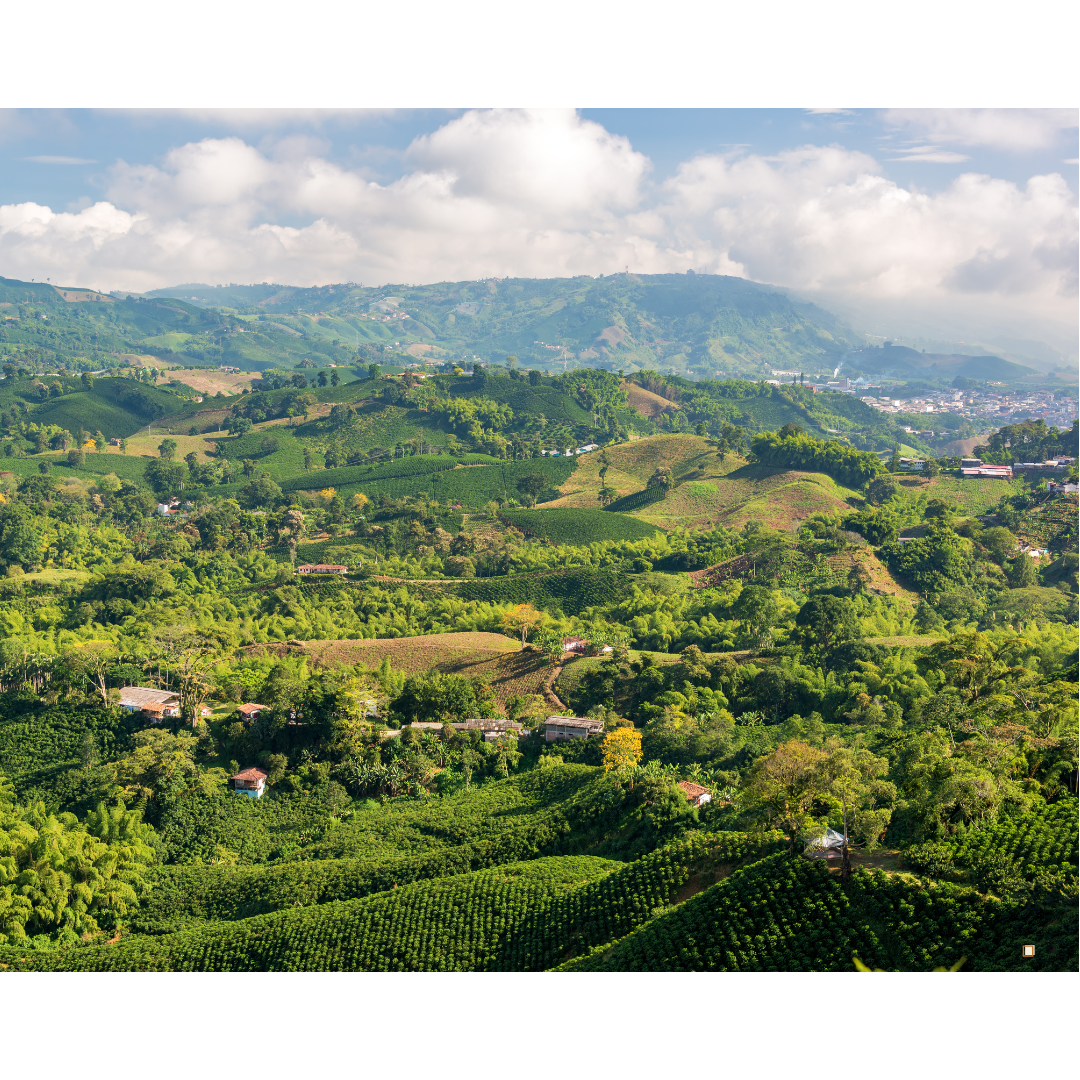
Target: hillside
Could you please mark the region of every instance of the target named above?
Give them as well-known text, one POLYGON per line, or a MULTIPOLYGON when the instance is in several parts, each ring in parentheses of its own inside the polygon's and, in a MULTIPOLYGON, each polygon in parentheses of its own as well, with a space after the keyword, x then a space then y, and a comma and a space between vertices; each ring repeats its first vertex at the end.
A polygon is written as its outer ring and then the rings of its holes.
POLYGON ((902 379, 917 376, 949 381, 959 376, 980 380, 1011 381, 1040 375, 1035 370, 995 356, 974 356, 963 354, 941 354, 921 352, 904 346, 890 345, 855 350, 844 357, 845 373, 847 369, 870 376, 902 379))
MULTIPOLYGON (((142 364, 114 376, 7 372, 0 402, 0 970, 232 971, 851 970, 859 962, 884 969, 1075 970, 1076 954, 1077 533, 1075 493, 1052 493, 1034 473, 1006 481, 889 472, 895 422, 848 396, 736 379, 694 381, 661 373, 466 367, 425 375, 321 366, 266 370, 249 392, 198 402, 179 377, 159 384, 142 364), (848 831, 847 859, 814 850, 825 828, 848 831), (131 686, 162 695, 166 712, 129 712, 131 686), (589 720, 587 738, 558 739, 570 716, 589 720)), ((154 303, 191 322, 214 313, 184 301, 69 301, 154 329, 154 303)), ((631 349, 633 335, 606 325, 598 336, 608 350, 631 349)), ((381 299, 366 322, 387 327, 401 306, 381 299)), ((326 330, 331 294, 308 320, 326 330)), ((471 299, 459 319, 488 317, 471 299)))

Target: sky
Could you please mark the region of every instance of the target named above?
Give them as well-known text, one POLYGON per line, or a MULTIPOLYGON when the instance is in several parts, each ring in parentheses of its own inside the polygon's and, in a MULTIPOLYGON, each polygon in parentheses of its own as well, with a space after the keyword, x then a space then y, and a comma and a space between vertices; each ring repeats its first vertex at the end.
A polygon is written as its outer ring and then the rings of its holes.
POLYGON ((1074 358, 1077 350, 1077 110, 1060 109, 98 110, 29 109, 0 112, 0 276, 138 292, 183 283, 422 283, 491 277, 703 272, 729 274, 784 287, 842 314, 860 331, 898 337, 1029 341, 1074 358))

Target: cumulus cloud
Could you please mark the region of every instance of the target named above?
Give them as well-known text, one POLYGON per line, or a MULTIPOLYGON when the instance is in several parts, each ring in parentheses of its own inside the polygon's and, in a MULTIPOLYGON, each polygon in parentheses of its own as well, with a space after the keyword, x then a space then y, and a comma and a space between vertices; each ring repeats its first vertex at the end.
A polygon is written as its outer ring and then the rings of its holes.
MULTIPOLYGON (((387 185, 328 160, 321 142, 292 139, 253 147, 240 138, 206 139, 172 149, 158 164, 115 164, 104 201, 65 214, 31 203, 0 208, 0 272, 15 277, 45 277, 103 288, 149 289, 183 281, 414 282, 510 275, 541 277, 618 271, 679 272, 699 267, 785 286, 820 297, 994 308, 1075 323, 1077 203, 1060 175, 1039 176, 1021 185, 969 172, 933 195, 903 188, 887 178, 874 157, 835 146, 806 146, 768 157, 739 151, 695 156, 662 184, 652 182, 649 161, 626 141, 571 111, 490 110, 464 113, 408 147, 404 175, 387 185)), ((928 138, 911 152, 938 153, 928 138)))

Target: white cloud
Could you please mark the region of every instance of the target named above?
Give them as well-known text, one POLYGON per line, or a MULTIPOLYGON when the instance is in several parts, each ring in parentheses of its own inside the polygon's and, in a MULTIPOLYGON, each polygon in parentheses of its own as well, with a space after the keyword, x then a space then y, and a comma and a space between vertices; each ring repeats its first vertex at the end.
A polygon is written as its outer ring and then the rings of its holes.
MULTIPOLYGON (((691 158, 664 184, 651 184, 649 160, 621 138, 569 111, 492 110, 466 113, 409 146, 401 178, 383 186, 328 160, 319 141, 289 140, 253 147, 240 138, 207 139, 172 149, 159 164, 116 164, 105 201, 64 214, 32 203, 0 207, 0 274, 53 279, 105 288, 147 289, 187 281, 388 282, 454 280, 496 275, 555 276, 632 269, 652 274, 700 268, 774 283, 828 300, 952 307, 957 312, 1014 314, 1075 326, 1077 211, 1075 198, 1059 175, 1036 176, 1023 185, 967 173, 936 194, 904 189, 885 177, 874 157, 835 146, 804 146, 769 158, 737 151, 691 158)), ((946 153, 927 138, 899 154, 946 153)))
POLYGON ((96 164, 97 160, 55 155, 37 155, 24 158, 22 160, 40 164, 77 165, 96 164))
POLYGON ((978 146, 1017 152, 1044 149, 1053 145, 1060 132, 1077 128, 1078 114, 1076 109, 890 109, 885 112, 885 121, 892 126, 918 133, 922 138, 938 144, 943 143, 974 147, 978 146))
POLYGON ((359 122, 393 117, 413 110, 385 108, 378 109, 325 108, 147 108, 103 109, 98 111, 108 114, 123 114, 135 123, 152 124, 164 118, 183 118, 213 125, 241 129, 273 129, 301 123, 317 126, 329 121, 348 122, 359 122))
POLYGON ((898 150, 899 155, 885 160, 907 162, 914 161, 931 163, 956 164, 970 160, 970 156, 952 151, 940 150, 931 145, 925 145, 898 150))

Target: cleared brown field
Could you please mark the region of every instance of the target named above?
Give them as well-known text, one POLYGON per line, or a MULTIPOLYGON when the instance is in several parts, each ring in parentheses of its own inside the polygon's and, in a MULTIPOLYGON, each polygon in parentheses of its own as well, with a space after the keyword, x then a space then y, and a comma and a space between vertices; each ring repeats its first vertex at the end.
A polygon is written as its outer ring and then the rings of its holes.
MULTIPOLYGON (((408 674, 435 671, 482 678, 492 686, 500 708, 505 711, 509 699, 520 694, 546 694, 554 670, 544 660, 541 654, 530 649, 523 650, 515 640, 499 634, 484 632, 458 632, 405 638, 291 642, 249 646, 248 652, 264 650, 280 655, 290 651, 306 653, 312 660, 325 665, 344 664, 362 664, 371 669, 378 668, 387 657, 393 669, 408 674)), ((553 708, 560 708, 557 702, 549 701, 553 708)))
POLYGON ((172 380, 178 381, 205 395, 211 395, 222 392, 232 395, 237 394, 243 389, 249 388, 254 380, 261 377, 259 372, 237 374, 195 369, 173 368, 157 380, 158 385, 163 385, 172 380))
POLYGON ((634 383, 623 382, 622 388, 626 390, 628 395, 627 405, 646 418, 651 419, 665 412, 679 409, 679 404, 647 390, 634 383))

